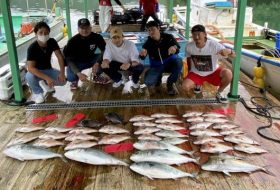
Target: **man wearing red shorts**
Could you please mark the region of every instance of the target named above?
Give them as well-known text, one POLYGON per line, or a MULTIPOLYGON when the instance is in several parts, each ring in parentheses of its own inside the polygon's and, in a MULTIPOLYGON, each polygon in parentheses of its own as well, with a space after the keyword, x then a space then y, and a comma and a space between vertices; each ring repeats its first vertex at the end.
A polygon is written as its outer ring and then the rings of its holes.
POLYGON ((188 92, 193 89, 195 93, 200 93, 202 84, 207 81, 209 83, 215 86, 218 86, 218 90, 216 96, 217 100, 223 103, 227 103, 227 98, 220 93, 228 86, 232 79, 232 74, 231 70, 219 66, 218 59, 224 57, 232 56, 234 55, 232 50, 226 48, 221 44, 213 40, 207 39, 207 34, 204 26, 200 25, 196 25, 191 29, 193 41, 189 42, 186 49, 186 56, 191 68, 189 73, 182 85, 183 89, 188 92))

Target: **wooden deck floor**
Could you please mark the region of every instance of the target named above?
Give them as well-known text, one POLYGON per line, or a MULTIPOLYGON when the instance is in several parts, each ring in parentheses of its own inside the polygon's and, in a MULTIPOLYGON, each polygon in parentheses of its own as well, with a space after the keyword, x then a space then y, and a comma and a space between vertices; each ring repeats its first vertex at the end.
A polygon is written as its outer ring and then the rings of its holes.
MULTIPOLYGON (((108 190, 115 189, 140 190, 188 189, 211 190, 215 189, 220 190, 230 189, 247 190, 256 189, 275 190, 280 189, 280 148, 279 144, 269 141, 260 137, 256 132, 257 127, 262 125, 266 120, 258 117, 248 112, 240 102, 232 102, 228 104, 195 105, 157 106, 114 108, 80 109, 33 111, 26 111, 24 107, 10 107, 0 102, 0 138, 1 142, 0 147, 1 152, 0 157, 0 189, 6 190, 11 189, 35 189, 58 190, 85 189, 108 190), (176 114, 180 116, 184 113, 190 111, 200 111, 209 112, 217 109, 222 110, 234 110, 228 117, 234 122, 241 125, 242 129, 247 135, 260 143, 262 148, 266 149, 269 153, 261 155, 246 155, 246 159, 255 164, 261 166, 267 166, 267 169, 275 175, 274 176, 261 172, 257 172, 250 174, 240 173, 227 176, 221 173, 202 171, 199 166, 192 164, 185 164, 175 167, 183 171, 191 172, 199 172, 198 179, 200 183, 188 178, 173 180, 151 180, 131 171, 128 167, 120 166, 97 166, 75 162, 70 160, 66 163, 57 158, 53 159, 37 161, 26 161, 22 162, 5 156, 2 152, 9 141, 17 135, 15 129, 22 124, 30 124, 33 118, 54 113, 58 114, 58 119, 48 123, 44 123, 43 126, 63 126, 71 117, 80 112, 86 114, 87 118, 96 119, 102 122, 105 121, 104 113, 109 112, 116 112, 124 117, 125 121, 137 114, 144 114, 148 115, 157 112, 176 114)), ((142 93, 135 92, 129 95, 122 95, 121 89, 113 89, 110 85, 102 86, 98 84, 88 83, 80 84, 80 89, 71 92, 68 84, 64 87, 56 87, 56 93, 47 97, 47 102, 72 102, 128 99, 170 98, 166 93, 164 85, 161 93, 154 97, 150 97, 148 92, 145 88, 142 93)), ((260 95, 258 91, 253 88, 239 84, 239 94, 249 103, 250 97, 260 95)), ((265 131, 265 134, 280 140, 280 120, 275 120, 271 129, 265 131)), ((112 155, 125 161, 131 163, 129 156, 135 151, 113 153, 112 155)), ((204 86, 203 97, 213 97, 214 91, 213 87, 204 86)), ((181 148, 188 150, 192 149, 197 151, 198 147, 189 142, 180 145, 181 148)), ((201 158, 199 163, 204 163, 207 159, 207 154, 197 153, 201 158)), ((280 105, 278 100, 268 95, 269 100, 275 105, 280 105)), ((50 149, 63 155, 64 147, 50 149)), ((185 98, 178 84, 179 95, 171 98, 185 98)), ((241 81, 250 82, 246 76, 241 75, 241 81)), ((279 118, 280 110, 276 110, 272 113, 279 118)), ((133 132, 130 122, 124 126, 133 132)), ((134 143, 135 139, 125 141, 134 143)))

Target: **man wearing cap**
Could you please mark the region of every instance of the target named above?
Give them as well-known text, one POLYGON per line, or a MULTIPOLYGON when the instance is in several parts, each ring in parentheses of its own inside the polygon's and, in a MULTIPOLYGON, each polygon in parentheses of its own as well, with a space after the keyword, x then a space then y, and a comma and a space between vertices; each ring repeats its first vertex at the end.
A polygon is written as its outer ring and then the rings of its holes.
POLYGON ((217 100, 223 103, 227 103, 227 98, 221 95, 221 93, 225 88, 231 82, 232 78, 232 73, 230 69, 224 68, 218 64, 218 59, 223 57, 234 56, 233 50, 225 48, 222 44, 212 40, 207 39, 207 34, 204 26, 200 25, 194 25, 191 30, 193 41, 189 42, 186 47, 186 56, 189 64, 191 64, 190 71, 186 78, 183 82, 182 87, 184 90, 188 92, 194 89, 194 93, 201 93, 201 87, 205 81, 215 86, 218 86, 218 90, 216 96, 217 100))
POLYGON ((83 74, 82 71, 92 67, 93 75, 96 75, 102 61, 102 55, 105 49, 106 44, 102 36, 96 33, 92 32, 92 28, 88 19, 83 18, 78 21, 78 33, 70 39, 64 49, 64 53, 68 67, 67 70, 67 78, 71 83, 70 88, 74 90, 77 88, 78 80, 87 81, 87 75, 83 74), (95 52, 98 47, 101 51, 101 54, 96 54, 95 52))
POLYGON ((122 78, 122 74, 119 73, 120 70, 127 71, 131 71, 132 75, 133 88, 139 88, 139 77, 145 68, 141 65, 139 59, 139 54, 136 45, 132 42, 123 38, 123 31, 118 27, 113 27, 110 32, 110 41, 107 42, 105 50, 103 57, 103 61, 101 66, 103 71, 114 81, 113 86, 115 88, 119 87, 123 83, 122 78))
POLYGON ((170 73, 170 74, 167 80, 167 93, 170 95, 175 95, 176 93, 173 85, 177 82, 180 73, 182 68, 182 59, 178 55, 180 47, 178 43, 174 37, 170 34, 160 32, 160 28, 157 22, 151 21, 147 23, 146 27, 148 31, 149 35, 148 39, 144 44, 139 56, 143 59, 148 55, 150 60, 150 69, 146 72, 144 81, 149 89, 151 95, 155 94, 155 87, 160 87, 161 83, 162 74, 165 73, 170 73))
MULTIPOLYGON (((102 32, 108 32, 111 24, 111 19, 113 12, 113 10, 111 0, 99 0, 99 11, 100 9, 99 18, 99 25, 101 29, 102 32)), ((123 11, 125 11, 125 9, 124 7, 119 0, 115 0, 115 1, 118 5, 122 7, 123 11)))

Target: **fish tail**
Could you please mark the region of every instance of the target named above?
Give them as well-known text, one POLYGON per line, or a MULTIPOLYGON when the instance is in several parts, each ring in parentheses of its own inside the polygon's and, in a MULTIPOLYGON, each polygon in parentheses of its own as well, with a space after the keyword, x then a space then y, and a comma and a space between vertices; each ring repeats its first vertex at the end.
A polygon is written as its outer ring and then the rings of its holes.
POLYGON ((271 167, 268 165, 263 167, 262 166, 261 170, 269 175, 276 177, 276 175, 270 171, 269 172, 268 167, 271 167))

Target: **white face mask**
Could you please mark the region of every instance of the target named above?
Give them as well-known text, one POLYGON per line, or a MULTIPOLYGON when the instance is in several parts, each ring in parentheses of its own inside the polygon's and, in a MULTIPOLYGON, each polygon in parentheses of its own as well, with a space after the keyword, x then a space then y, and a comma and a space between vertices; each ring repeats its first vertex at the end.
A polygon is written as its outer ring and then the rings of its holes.
POLYGON ((38 35, 37 38, 40 42, 45 43, 49 40, 49 35, 40 35, 42 36, 38 35))

